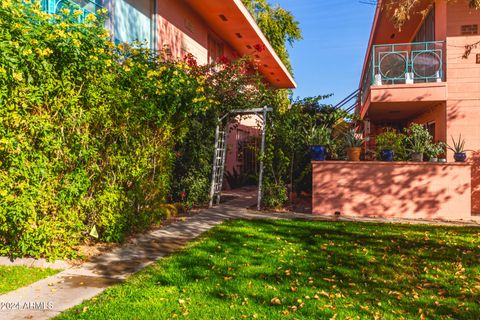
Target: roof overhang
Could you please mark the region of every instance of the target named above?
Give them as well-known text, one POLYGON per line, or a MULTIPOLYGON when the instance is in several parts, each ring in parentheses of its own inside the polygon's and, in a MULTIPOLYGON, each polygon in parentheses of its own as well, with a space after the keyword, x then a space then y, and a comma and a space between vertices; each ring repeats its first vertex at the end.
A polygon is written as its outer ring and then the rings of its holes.
POLYGON ((296 88, 296 84, 291 74, 282 62, 269 42, 258 26, 246 7, 242 4, 241 0, 185 0, 209 26, 233 48, 241 55, 252 55, 257 62, 260 73, 265 77, 272 86, 279 88, 296 88), (259 52, 253 48, 257 45, 261 45, 265 49, 259 52))

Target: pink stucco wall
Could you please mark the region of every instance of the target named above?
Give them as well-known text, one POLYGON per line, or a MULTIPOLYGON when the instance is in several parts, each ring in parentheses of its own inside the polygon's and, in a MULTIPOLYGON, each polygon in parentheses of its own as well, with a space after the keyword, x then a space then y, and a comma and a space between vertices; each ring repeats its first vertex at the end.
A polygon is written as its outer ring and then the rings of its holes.
POLYGON ((471 218, 471 167, 466 164, 446 164, 386 162, 327 162, 312 162, 313 176, 313 185, 312 206, 313 214, 322 215, 332 215, 338 211, 343 216, 423 219, 465 220, 471 218))
POLYGON ((157 18, 158 49, 168 48, 174 57, 178 58, 182 58, 188 53, 192 54, 200 64, 204 64, 208 63, 208 37, 211 36, 224 43, 224 54, 228 57, 234 57, 234 50, 209 27, 188 4, 183 1, 173 0, 156 1, 158 5, 157 18))
MULTIPOLYGON (((447 27, 446 31, 447 49, 447 74, 448 90, 447 113, 447 129, 446 136, 451 144, 451 136, 457 138, 461 134, 466 140, 466 148, 474 151, 468 153, 472 167, 472 209, 474 213, 480 214, 480 90, 480 64, 477 64, 476 55, 480 53, 480 48, 474 49, 467 59, 462 57, 465 52, 465 46, 480 41, 480 35, 461 36, 461 25, 480 24, 480 10, 470 9, 466 1, 448 2, 447 9, 447 27)), ((451 151, 448 158, 452 158, 451 151)))
MULTIPOLYGON (((462 35, 461 28, 465 25, 480 25, 480 10, 471 9, 466 1, 435 0, 436 20, 435 32, 437 41, 446 41, 446 52, 444 58, 446 69, 446 83, 437 85, 445 85, 444 90, 440 95, 440 87, 435 87, 435 91, 422 85, 414 84, 417 90, 413 91, 411 87, 405 86, 395 86, 394 91, 388 86, 372 88, 372 93, 363 108, 362 115, 376 102, 386 102, 376 110, 377 114, 388 116, 388 112, 397 101, 409 101, 409 103, 396 108, 405 111, 413 106, 418 110, 425 107, 420 100, 416 101, 416 97, 424 96, 436 103, 419 115, 407 120, 410 122, 423 123, 435 120, 436 126, 435 139, 445 141, 452 145, 452 136, 456 139, 461 135, 466 141, 466 149, 472 150, 467 152, 472 169, 472 190, 471 205, 473 213, 480 215, 480 63, 477 63, 477 54, 480 54, 480 47, 476 46, 468 57, 464 57, 466 46, 480 42, 480 35, 462 35)), ((383 22, 373 28, 377 34, 388 33, 391 21, 382 21, 383 22)), ((453 153, 448 151, 448 160, 453 162, 453 153)), ((410 41, 412 41, 415 32, 411 32, 410 41)))

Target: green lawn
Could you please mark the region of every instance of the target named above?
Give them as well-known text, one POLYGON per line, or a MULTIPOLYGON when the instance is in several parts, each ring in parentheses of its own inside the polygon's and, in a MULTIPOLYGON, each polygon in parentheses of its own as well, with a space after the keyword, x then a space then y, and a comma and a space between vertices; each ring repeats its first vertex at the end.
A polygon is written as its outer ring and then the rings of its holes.
POLYGON ((285 221, 232 221, 219 226, 181 252, 164 259, 133 276, 123 284, 113 287, 100 296, 61 315, 59 319, 169 319, 173 318, 198 319, 390 319, 480 319, 480 228, 467 228, 348 223, 285 221))
POLYGON ((11 266, 13 267, 0 266, 0 294, 8 292, 30 284, 47 277, 58 273, 58 271, 50 269, 38 268, 27 267, 21 266, 11 266))

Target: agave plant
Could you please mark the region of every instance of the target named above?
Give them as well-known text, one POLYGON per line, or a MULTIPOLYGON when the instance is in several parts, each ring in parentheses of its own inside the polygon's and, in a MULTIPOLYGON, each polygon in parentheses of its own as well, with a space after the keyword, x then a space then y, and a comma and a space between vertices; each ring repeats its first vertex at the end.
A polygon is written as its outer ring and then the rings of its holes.
POLYGON ((460 133, 458 140, 455 140, 452 135, 451 137, 453 145, 454 146, 447 145, 447 148, 451 150, 452 152, 457 153, 465 153, 463 152, 468 151, 470 150, 465 150, 464 145, 465 147, 465 139, 462 138, 461 134, 460 133))
POLYGON ((344 137, 345 141, 345 146, 348 148, 357 148, 362 146, 365 141, 365 139, 359 137, 359 134, 353 129, 351 129, 346 132, 344 137))

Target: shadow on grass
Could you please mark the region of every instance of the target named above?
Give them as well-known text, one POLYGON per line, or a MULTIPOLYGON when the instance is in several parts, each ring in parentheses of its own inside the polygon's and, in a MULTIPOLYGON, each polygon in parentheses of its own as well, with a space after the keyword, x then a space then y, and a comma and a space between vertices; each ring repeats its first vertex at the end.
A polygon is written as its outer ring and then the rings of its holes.
POLYGON ((155 318, 169 318, 174 314, 194 319, 205 318, 217 319, 234 317, 283 318, 327 319, 337 314, 339 319, 358 316, 367 318, 382 317, 389 319, 417 319, 423 315, 428 318, 478 319, 480 314, 479 300, 480 260, 479 237, 480 229, 473 227, 443 227, 331 222, 270 221, 230 221, 210 231, 198 242, 137 274, 124 284, 108 291, 109 300, 100 298, 92 307, 96 316, 110 316, 114 310, 112 301, 130 306, 137 316, 142 312, 140 306, 131 304, 131 299, 148 298, 149 292, 159 298, 157 307, 165 311, 155 318))

